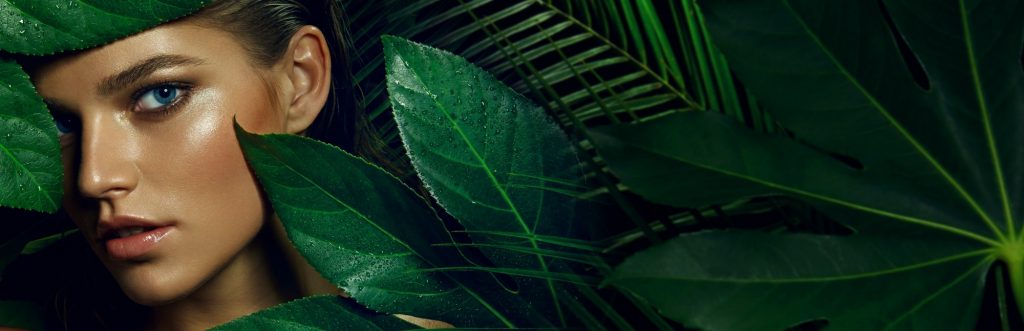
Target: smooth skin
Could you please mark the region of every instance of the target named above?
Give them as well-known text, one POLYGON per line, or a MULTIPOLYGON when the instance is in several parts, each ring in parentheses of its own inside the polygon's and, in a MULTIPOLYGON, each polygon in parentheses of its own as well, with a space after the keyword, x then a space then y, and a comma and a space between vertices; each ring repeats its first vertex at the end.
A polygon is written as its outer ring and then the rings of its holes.
MULTIPOLYGON (((294 35, 285 56, 269 69, 254 65, 233 34, 185 19, 165 24, 101 47, 64 57, 42 67, 32 74, 39 92, 63 121, 65 133, 61 138, 66 178, 64 206, 101 261, 132 300, 154 309, 147 330, 205 329, 294 298, 274 277, 267 262, 268 249, 279 249, 256 236, 266 227, 271 227, 280 243, 281 229, 244 158, 233 131, 233 117, 248 131, 259 133, 304 133, 325 104, 329 91, 331 61, 323 34, 316 27, 306 26, 294 35), (123 214, 173 226, 167 236, 147 255, 128 261, 113 260, 97 237, 97 223, 123 214)), ((314 272, 290 246, 286 248, 303 294, 336 293, 336 289, 314 272)))

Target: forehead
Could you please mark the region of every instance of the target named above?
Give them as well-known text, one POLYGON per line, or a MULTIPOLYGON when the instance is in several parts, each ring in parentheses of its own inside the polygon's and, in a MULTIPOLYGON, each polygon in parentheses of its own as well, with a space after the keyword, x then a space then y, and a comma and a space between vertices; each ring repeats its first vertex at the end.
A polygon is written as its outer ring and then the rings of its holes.
MULTIPOLYGON (((162 55, 180 55, 202 59, 208 62, 240 61, 245 62, 246 52, 230 33, 205 25, 196 24, 188 20, 184 20, 165 24, 96 48, 57 58, 51 62, 35 67, 32 75, 40 92, 45 95, 59 85, 70 83, 80 84, 100 81, 149 58, 162 55)), ((77 92, 95 92, 95 86, 80 86, 77 92)))

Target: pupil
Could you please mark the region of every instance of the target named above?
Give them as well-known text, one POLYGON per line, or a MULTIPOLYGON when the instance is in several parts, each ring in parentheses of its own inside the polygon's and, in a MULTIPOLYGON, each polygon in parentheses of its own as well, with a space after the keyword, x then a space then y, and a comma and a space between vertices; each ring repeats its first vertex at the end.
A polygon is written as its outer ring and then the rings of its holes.
POLYGON ((158 102, 163 103, 169 103, 174 97, 176 93, 175 88, 166 87, 162 87, 164 88, 160 88, 155 92, 157 93, 156 97, 158 102))

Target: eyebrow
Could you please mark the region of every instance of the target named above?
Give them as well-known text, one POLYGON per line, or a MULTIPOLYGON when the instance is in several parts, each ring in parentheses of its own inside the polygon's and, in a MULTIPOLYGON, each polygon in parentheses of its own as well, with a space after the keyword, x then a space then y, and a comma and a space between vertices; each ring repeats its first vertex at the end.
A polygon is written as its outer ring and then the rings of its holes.
POLYGON ((180 66, 196 66, 205 64, 204 60, 197 58, 188 56, 171 54, 165 54, 152 57, 138 62, 129 68, 119 73, 110 76, 102 80, 99 86, 99 93, 102 95, 110 95, 117 91, 121 90, 161 69, 170 68, 180 66))

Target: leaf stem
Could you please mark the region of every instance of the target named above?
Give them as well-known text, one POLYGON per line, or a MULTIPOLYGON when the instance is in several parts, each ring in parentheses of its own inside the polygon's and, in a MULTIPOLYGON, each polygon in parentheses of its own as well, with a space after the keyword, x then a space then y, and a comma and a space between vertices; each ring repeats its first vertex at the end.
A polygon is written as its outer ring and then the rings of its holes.
POLYGON ((1018 244, 1004 246, 1002 254, 1005 262, 1009 271, 1010 285, 1021 317, 1024 318, 1024 251, 1020 250, 1021 246, 1018 242, 1018 244))

